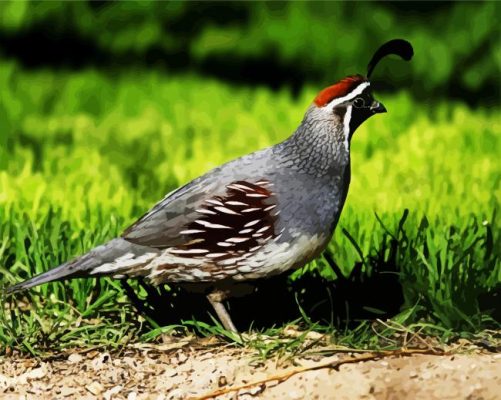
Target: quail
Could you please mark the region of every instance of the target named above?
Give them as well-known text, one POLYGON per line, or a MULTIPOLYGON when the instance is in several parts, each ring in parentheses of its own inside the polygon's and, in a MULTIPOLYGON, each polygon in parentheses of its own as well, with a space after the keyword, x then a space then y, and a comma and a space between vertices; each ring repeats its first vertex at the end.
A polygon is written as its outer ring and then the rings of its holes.
POLYGON ((237 331, 223 303, 234 284, 272 276, 304 265, 318 256, 325 249, 333 234, 346 198, 350 181, 350 141, 357 127, 373 115, 386 112, 385 106, 373 98, 369 78, 378 60, 393 53, 408 61, 412 58, 413 50, 409 42, 396 38, 384 44, 377 50, 369 63, 367 77, 360 75, 349 76, 322 90, 308 108, 300 125, 288 139, 271 147, 244 156, 224 164, 170 193, 130 227, 119 237, 97 247, 85 254, 37 276, 8 288, 7 292, 12 293, 48 282, 81 277, 147 278, 152 284, 173 283, 204 287, 209 301, 226 329, 237 331))

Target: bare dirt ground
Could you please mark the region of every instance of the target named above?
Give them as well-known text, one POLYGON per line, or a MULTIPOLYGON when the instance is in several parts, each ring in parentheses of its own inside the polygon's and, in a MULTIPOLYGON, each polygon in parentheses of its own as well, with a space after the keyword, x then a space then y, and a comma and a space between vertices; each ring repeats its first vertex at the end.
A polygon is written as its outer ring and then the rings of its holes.
POLYGON ((207 342, 200 344, 187 341, 162 345, 137 345, 112 354, 99 350, 75 351, 45 359, 6 357, 0 361, 0 399, 57 399, 61 398, 104 399, 282 399, 464 399, 501 399, 501 354, 477 351, 466 354, 392 354, 354 353, 321 347, 292 359, 277 358, 265 360, 259 359, 254 351, 207 342))

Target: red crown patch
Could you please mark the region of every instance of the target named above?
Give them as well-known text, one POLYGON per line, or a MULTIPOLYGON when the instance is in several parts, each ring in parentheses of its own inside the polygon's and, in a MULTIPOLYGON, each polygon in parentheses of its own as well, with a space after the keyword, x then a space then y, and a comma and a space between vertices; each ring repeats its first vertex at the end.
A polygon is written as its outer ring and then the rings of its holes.
POLYGON ((353 75, 345 78, 336 83, 335 84, 324 89, 318 94, 314 100, 314 102, 319 108, 324 106, 336 98, 339 98, 345 96, 354 89, 360 84, 367 81, 367 79, 360 75, 353 75))

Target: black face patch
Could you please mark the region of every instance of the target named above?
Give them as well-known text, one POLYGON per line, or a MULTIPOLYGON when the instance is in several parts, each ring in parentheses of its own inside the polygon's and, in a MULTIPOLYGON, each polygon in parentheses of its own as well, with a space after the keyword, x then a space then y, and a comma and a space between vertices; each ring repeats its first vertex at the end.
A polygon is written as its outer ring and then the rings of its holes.
POLYGON ((344 121, 344 117, 346 113, 346 107, 336 107, 333 109, 333 113, 337 116, 338 116, 341 123, 344 121))
POLYGON ((358 127, 373 114, 370 107, 374 100, 369 90, 364 90, 363 92, 351 101, 352 106, 352 110, 351 117, 349 125, 350 131, 350 139, 353 134, 358 127))
POLYGON ((364 107, 360 108, 352 107, 352 111, 351 118, 349 123, 350 133, 350 139, 353 134, 358 127, 373 114, 370 110, 370 108, 368 107, 364 107))

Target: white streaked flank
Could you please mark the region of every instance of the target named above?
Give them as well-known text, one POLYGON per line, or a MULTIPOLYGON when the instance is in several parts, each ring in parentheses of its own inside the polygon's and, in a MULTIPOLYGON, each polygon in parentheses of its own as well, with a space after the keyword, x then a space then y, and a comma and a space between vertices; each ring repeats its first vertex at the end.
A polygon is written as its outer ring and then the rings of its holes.
POLYGON ((201 278, 208 278, 211 276, 210 272, 203 271, 199 269, 193 269, 192 271, 191 269, 191 274, 196 277, 201 278))
POLYGON ((217 245, 223 247, 230 247, 234 246, 234 244, 225 242, 217 242, 217 245))
POLYGON ((237 269, 239 272, 246 273, 252 272, 252 268, 249 266, 243 265, 245 266, 239 266, 237 269))
POLYGON ((235 183, 230 186, 233 186, 239 188, 243 190, 255 191, 254 190, 254 189, 248 186, 240 184, 235 183))
POLYGON ((195 211, 202 214, 212 215, 216 215, 217 213, 213 211, 206 209, 196 209, 195 211))
POLYGON ((99 274, 103 273, 103 274, 115 272, 117 273, 124 272, 128 269, 141 266, 148 263, 159 255, 156 253, 149 252, 144 254, 137 257, 132 253, 127 253, 119 257, 112 262, 102 264, 102 265, 93 269, 90 273, 92 275, 99 274))
POLYGON ((185 234, 189 235, 190 234, 203 233, 207 232, 204 230, 192 229, 188 229, 180 232, 180 234, 185 234))
POLYGON ((227 201, 223 203, 226 205, 243 206, 249 206, 248 204, 238 201, 227 201))
POLYGON ((226 207, 222 206, 216 206, 214 209, 223 213, 227 214, 236 215, 240 215, 239 213, 232 210, 226 207))
POLYGON ((208 228, 217 229, 232 229, 231 227, 224 225, 218 224, 214 224, 208 221, 202 220, 195 220, 194 222, 200 225, 204 226, 208 228))
POLYGON ((206 200, 205 201, 205 202, 211 204, 220 206, 224 206, 224 205, 221 201, 213 199, 208 199, 206 200))
POLYGON ((233 237, 225 240, 227 241, 225 242, 234 243, 241 243, 250 240, 250 237, 233 237))
POLYGON ((250 227, 254 225, 255 225, 260 222, 260 219, 256 219, 258 220, 254 220, 244 225, 245 228, 250 227))
POLYGON ((271 226, 267 225, 256 231, 256 233, 261 233, 266 231, 267 230, 271 228, 271 226))
POLYGON ((206 255, 207 258, 217 258, 222 257, 227 255, 227 253, 211 253, 206 255))
POLYGON ((231 184, 226 187, 229 189, 237 190, 242 192, 246 192, 247 191, 239 187, 236 187, 236 185, 233 185, 231 184))
POLYGON ((173 248, 169 250, 170 253, 175 254, 204 254, 209 252, 209 250, 203 249, 186 249, 188 250, 180 249, 173 248))

